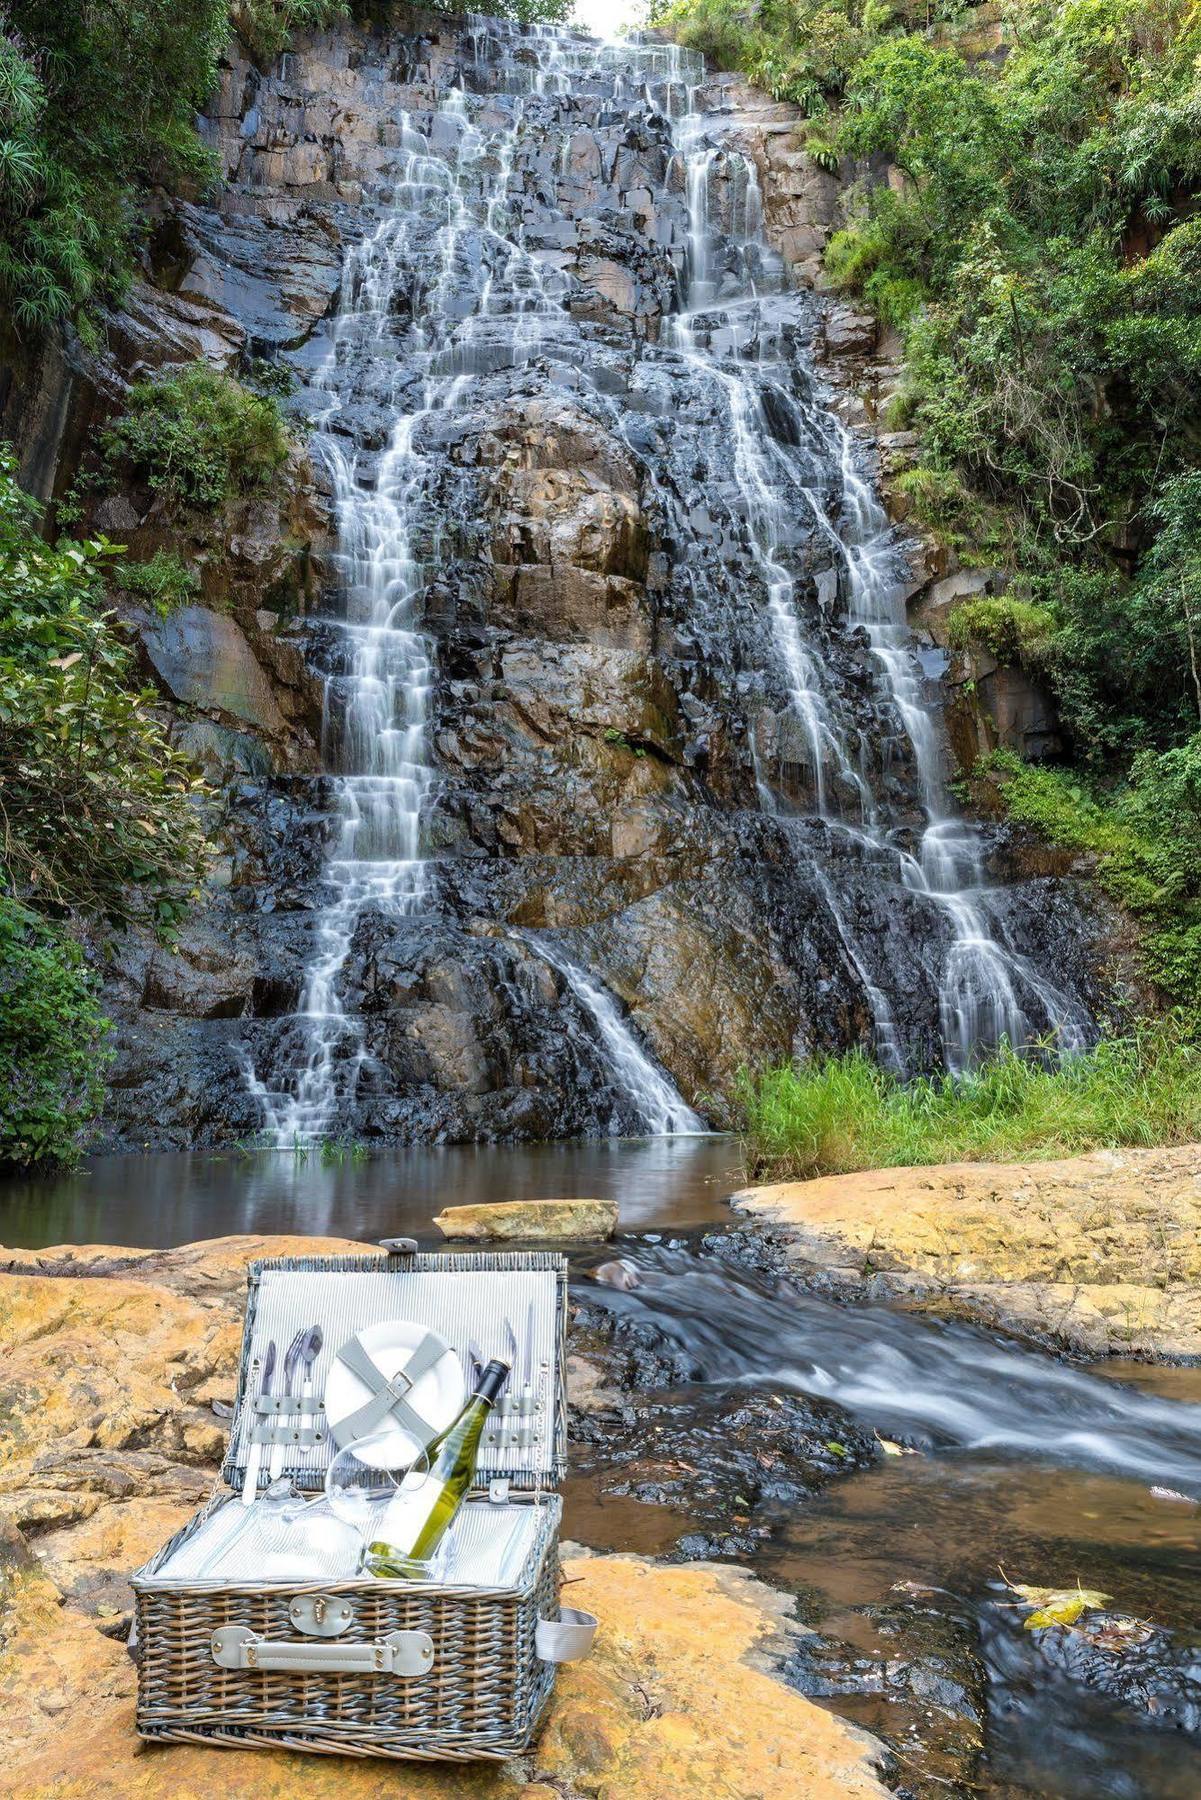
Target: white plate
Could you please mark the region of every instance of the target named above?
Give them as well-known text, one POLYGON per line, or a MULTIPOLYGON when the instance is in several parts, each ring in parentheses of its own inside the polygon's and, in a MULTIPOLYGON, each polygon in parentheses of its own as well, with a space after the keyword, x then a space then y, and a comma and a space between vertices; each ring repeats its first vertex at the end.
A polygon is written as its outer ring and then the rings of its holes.
MULTIPOLYGON (((428 1334, 444 1346, 441 1358, 416 1381, 406 1397, 412 1408, 440 1434, 454 1421, 467 1399, 466 1383, 460 1360, 450 1345, 426 1327, 410 1320, 382 1321, 355 1334, 384 1379, 393 1379, 428 1334)), ((406 1469, 420 1455, 421 1445, 392 1413, 355 1449, 365 1466, 380 1469, 406 1469)), ((371 1390, 335 1357, 327 1376, 324 1404, 331 1435, 336 1438, 336 1428, 372 1398, 371 1390)))

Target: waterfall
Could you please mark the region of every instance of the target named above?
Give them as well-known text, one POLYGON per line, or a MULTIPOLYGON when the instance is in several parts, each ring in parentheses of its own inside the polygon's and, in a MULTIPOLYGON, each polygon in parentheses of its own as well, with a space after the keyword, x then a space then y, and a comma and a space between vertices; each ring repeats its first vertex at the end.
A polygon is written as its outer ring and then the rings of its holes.
MULTIPOLYGON (((865 632, 916 769, 926 820, 918 855, 898 855, 904 885, 939 907, 950 926, 950 938, 938 982, 943 1062, 952 1073, 963 1073, 981 1052, 1007 1041, 1018 1049, 1051 1037, 1059 1054, 1077 1054, 1087 1043, 1089 1021, 1084 1009, 1000 940, 990 920, 982 843, 966 822, 949 817, 939 741, 931 708, 923 700, 916 658, 905 615, 894 531, 879 499, 860 472, 850 435, 826 405, 800 406, 778 378, 760 308, 745 305, 759 296, 749 250, 762 240, 762 211, 753 164, 738 152, 714 147, 696 105, 696 87, 687 87, 686 109, 675 125, 689 217, 686 307, 671 322, 673 342, 700 378, 718 384, 728 418, 735 476, 745 504, 751 548, 761 572, 774 644, 793 712, 804 732, 817 815, 829 823, 844 824, 849 809, 870 848, 891 855, 888 827, 865 769, 830 704, 818 663, 804 636, 796 601, 796 581, 781 552, 792 536, 789 497, 799 489, 844 567, 848 624, 865 632), (721 157, 746 167, 741 243, 743 279, 727 301, 714 301, 710 186, 721 157), (842 489, 836 522, 809 482, 797 447, 817 438, 835 455, 842 489), (767 399, 797 422, 796 445, 782 444, 769 428, 764 403, 767 399), (733 360, 720 356, 723 345, 736 350, 733 360)), ((887 1067, 907 1072, 891 1006, 866 969, 825 873, 814 873, 872 1013, 877 1054, 887 1067)))
POLYGON ((561 974, 593 1023, 607 1055, 616 1086, 624 1092, 640 1116, 648 1136, 703 1134, 707 1131, 706 1123, 685 1102, 665 1073, 639 1044, 629 1024, 622 1016, 612 995, 556 948, 534 933, 529 940, 539 955, 561 974))
MULTIPOLYGON (((669 914, 719 926, 728 894, 750 909, 739 955, 757 954, 757 858, 792 869, 770 953, 795 971, 823 1048, 870 1027, 876 1054, 899 1073, 935 1060, 956 1071, 1004 1036, 1021 1045, 1052 1032, 1066 1051, 1087 1041, 1088 1014, 1048 973, 1024 912, 1007 921, 1008 897, 987 886, 985 842, 948 808, 937 721, 906 628, 896 536, 807 358, 813 308, 766 240, 758 171, 703 110, 700 59, 669 44, 601 44, 575 32, 473 19, 440 27, 439 50, 400 88, 387 58, 377 79, 405 102, 383 121, 354 219, 336 311, 292 361, 338 532, 327 605, 310 626, 310 657, 323 674, 326 854, 313 904, 294 913, 288 950, 301 970, 296 1009, 253 1037, 242 1068, 268 1134, 280 1146, 353 1130, 366 1111, 382 1131, 425 1131, 431 1114, 402 1107, 427 1076, 421 1032, 396 1023, 379 962, 402 968, 391 993, 457 992, 474 980, 487 996, 469 1055, 472 1091, 528 1092, 548 1038, 529 985, 513 979, 521 939, 562 976, 616 1096, 656 1135, 705 1129, 635 1031, 644 995, 627 1015, 604 984, 598 924, 619 937, 644 888, 589 875, 563 908, 536 867, 540 832, 518 853, 474 823, 488 779, 495 797, 514 783, 493 714, 478 727, 501 761, 491 778, 444 754, 446 717, 504 697, 503 646, 578 643, 582 626, 495 624, 489 612, 500 558, 487 528, 498 467, 521 464, 502 436, 504 418, 534 402, 545 419, 569 412, 628 460, 661 569, 645 596, 645 668, 669 686, 682 718, 714 713, 734 751, 722 795, 676 757, 654 791, 690 849, 669 914), (470 625, 455 654, 469 674, 450 675, 444 633, 459 607, 470 625)), ((600 851, 575 847, 567 826, 544 859, 564 871, 600 851)), ((548 782, 564 783, 571 756, 543 733, 548 782)), ((488 1133, 489 1125, 442 1111, 436 1128, 488 1133)), ((624 737, 589 722, 590 741, 624 737)), ((571 801, 561 785, 555 803, 570 824, 571 801)))

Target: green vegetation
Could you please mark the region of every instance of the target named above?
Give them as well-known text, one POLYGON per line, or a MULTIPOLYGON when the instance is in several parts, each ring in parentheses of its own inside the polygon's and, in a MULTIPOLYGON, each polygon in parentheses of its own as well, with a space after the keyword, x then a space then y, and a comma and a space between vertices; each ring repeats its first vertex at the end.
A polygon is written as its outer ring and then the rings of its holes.
POLYGON ((947 637, 953 646, 981 645, 1003 663, 1037 664, 1046 654, 1055 627, 1046 609, 1008 595, 983 597, 963 602, 950 614, 947 637))
POLYGON ((1105 1039, 1092 1051, 1051 1068, 1004 1048, 965 1077, 928 1076, 903 1085, 862 1051, 741 1078, 739 1097, 750 1174, 800 1178, 872 1168, 968 1160, 1014 1160, 1073 1155, 1092 1148, 1193 1142, 1201 1135, 1201 1053, 1184 1022, 1173 1017, 1142 1023, 1128 1035, 1105 1039))
POLYGON ((198 0, 182 6, 171 0, 71 0, 8 0, 0 42, 0 293, 22 335, 35 335, 58 320, 119 296, 129 272, 142 192, 156 180, 204 180, 210 169, 194 129, 193 114, 213 85, 218 53, 227 30, 225 0, 198 0))
POLYGON ((1068 771, 1028 765, 1010 753, 998 752, 981 765, 980 775, 997 780, 1009 818, 1030 828, 1052 845, 1094 857, 1097 882, 1144 928, 1140 954, 1146 974, 1180 1010, 1180 1016, 1201 1033, 1201 733, 1166 753, 1144 752, 1135 758, 1129 781, 1114 791, 1097 790, 1068 771))
POLYGON ((146 562, 118 562, 111 573, 116 586, 131 599, 165 618, 178 607, 188 604, 196 598, 200 589, 199 577, 186 566, 177 553, 160 549, 146 562))
POLYGON ((135 384, 128 392, 125 413, 101 430, 97 442, 107 484, 117 487, 131 472, 154 490, 183 505, 212 510, 227 498, 264 486, 288 456, 288 434, 274 396, 251 393, 208 363, 198 362, 178 371, 135 384))
POLYGON ((72 923, 147 924, 164 933, 180 918, 203 871, 207 849, 196 803, 202 788, 187 760, 174 751, 152 714, 153 695, 130 686, 131 660, 105 605, 105 580, 120 552, 104 539, 50 545, 39 535, 37 509, 16 484, 12 456, 0 453, 0 1056, 9 1075, 0 1104, 0 1163, 71 1162, 100 1099, 105 1024, 72 923))
POLYGON ((38 535, 36 507, 16 485, 11 456, 1 455, 0 465, 0 889, 42 911, 63 914, 73 909, 117 923, 143 921, 167 929, 180 917, 204 865, 204 837, 192 798, 200 791, 191 767, 170 745, 150 711, 154 694, 130 687, 130 658, 104 605, 104 575, 117 552, 105 539, 49 545, 38 535))
POLYGON ((0 895, 0 1052, 7 1072, 0 1095, 0 1165, 28 1166, 46 1162, 75 1163, 86 1126, 98 1110, 102 1096, 103 1041, 107 1027, 96 998, 95 983, 78 944, 70 936, 13 899, 0 895))

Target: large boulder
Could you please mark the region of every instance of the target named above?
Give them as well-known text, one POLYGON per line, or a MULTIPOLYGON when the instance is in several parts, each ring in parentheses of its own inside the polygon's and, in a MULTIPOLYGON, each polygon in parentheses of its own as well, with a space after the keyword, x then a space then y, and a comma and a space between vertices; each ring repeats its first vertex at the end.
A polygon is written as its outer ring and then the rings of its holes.
POLYGON ((1064 1160, 1010 1164, 966 1163, 881 1170, 750 1188, 733 1197, 737 1209, 791 1227, 793 1257, 857 1282, 872 1276, 877 1286, 926 1309, 974 1316, 1091 1353, 1201 1357, 1201 1145, 1167 1149, 1103 1150, 1064 1160))

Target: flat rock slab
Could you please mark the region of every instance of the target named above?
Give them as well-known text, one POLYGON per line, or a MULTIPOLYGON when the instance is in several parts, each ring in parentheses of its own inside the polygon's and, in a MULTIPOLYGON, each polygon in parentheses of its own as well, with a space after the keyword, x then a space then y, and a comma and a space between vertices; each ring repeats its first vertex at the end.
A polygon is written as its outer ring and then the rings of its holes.
POLYGON ((964 1314, 1090 1353, 1201 1358, 1201 1145, 1165 1149, 1106 1150, 1066 1159, 1009 1164, 968 1163, 881 1170, 752 1188, 733 1196, 736 1209, 792 1227, 794 1257, 858 1281, 867 1280, 925 1310, 964 1314))
POLYGON ((433 1222, 447 1239, 555 1242, 590 1241, 610 1238, 618 1224, 618 1206, 612 1201, 586 1198, 472 1204, 446 1208, 433 1222))
POLYGON ((369 1249, 337 1240, 245 1237, 156 1252, 105 1246, 0 1251, 0 1354, 8 1404, 0 1440, 0 1740, 5 1746, 5 1792, 20 1800, 206 1800, 217 1794, 368 1800, 393 1792, 424 1800, 545 1800, 586 1793, 612 1800, 708 1800, 719 1793, 733 1800, 887 1800, 876 1774, 882 1752, 877 1742, 784 1684, 776 1670, 800 1634, 789 1600, 737 1569, 706 1564, 663 1565, 632 1557, 569 1553, 567 1599, 600 1615, 602 1630, 592 1659, 562 1671, 543 1736, 530 1754, 500 1767, 412 1764, 140 1743, 134 1728, 136 1677, 123 1645, 130 1597, 126 1576, 184 1522, 213 1486, 226 1428, 212 1416, 210 1399, 233 1397, 246 1264, 257 1257, 369 1249))

